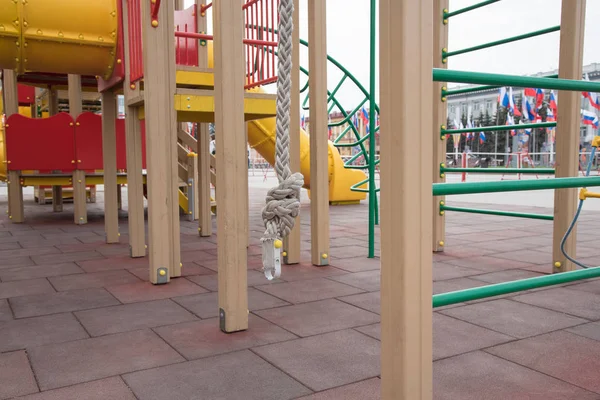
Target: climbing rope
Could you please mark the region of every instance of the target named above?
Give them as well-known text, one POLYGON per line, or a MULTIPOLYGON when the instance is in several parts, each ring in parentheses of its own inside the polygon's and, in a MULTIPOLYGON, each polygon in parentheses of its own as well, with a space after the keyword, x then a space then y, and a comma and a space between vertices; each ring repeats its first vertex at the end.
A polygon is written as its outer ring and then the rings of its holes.
POLYGON ((299 173, 292 174, 289 165, 289 149, 290 141, 289 137, 290 117, 291 87, 292 53, 293 15, 294 7, 293 0, 280 0, 279 6, 278 71, 276 109, 276 132, 275 169, 279 184, 270 189, 266 197, 266 205, 261 212, 265 226, 265 233, 261 239, 263 251, 263 269, 266 279, 271 280, 280 276, 281 272, 281 257, 282 239, 288 235, 293 228, 300 209, 300 191, 304 183, 303 175, 299 173))

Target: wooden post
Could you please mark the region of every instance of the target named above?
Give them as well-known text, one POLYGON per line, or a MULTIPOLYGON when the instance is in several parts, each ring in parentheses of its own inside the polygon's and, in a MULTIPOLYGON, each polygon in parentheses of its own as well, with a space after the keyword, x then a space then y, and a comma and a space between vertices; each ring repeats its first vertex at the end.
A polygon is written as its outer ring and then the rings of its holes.
MULTIPOLYGON (((24 222, 24 208, 22 188, 20 181, 20 171, 8 171, 7 181, 8 197, 8 207, 9 217, 13 223, 20 223, 24 222)), ((4 113, 9 117, 14 114, 18 114, 18 96, 17 75, 15 71, 6 69, 3 72, 4 113)))
POLYGON ((415 135, 415 132, 428 132, 431 128, 431 111, 433 106, 432 57, 433 40, 432 33, 433 2, 417 0, 380 0, 380 64, 381 130, 389 134, 381 135, 381 370, 382 400, 423 400, 432 398, 432 275, 431 228, 432 148, 433 134, 415 135))
MULTIPOLYGON (((198 124, 197 144, 198 162, 198 191, 199 215, 198 219, 199 225, 198 230, 200 237, 210 237, 212 233, 211 196, 210 143, 209 126, 206 122, 198 124)), ((200 8, 206 3, 201 0, 198 3, 197 24, 199 32, 207 32, 207 17, 200 12, 200 8)), ((204 68, 208 68, 208 54, 206 46, 199 46, 199 55, 198 66, 204 68)))
MULTIPOLYGON (((52 196, 53 212, 63 212, 63 194, 62 186, 52 186, 52 196)), ((49 116, 53 116, 58 114, 59 110, 58 105, 58 90, 49 87, 48 92, 48 108, 49 116)))
MULTIPOLYGON (((300 100, 299 96, 300 90, 300 72, 299 68, 300 56, 299 45, 300 34, 299 36, 300 24, 299 0, 294 0, 294 10, 293 19, 294 29, 292 41, 293 45, 292 60, 292 85, 291 89, 292 97, 291 101, 290 132, 290 168, 293 173, 300 172, 300 100)), ((285 264, 296 264, 300 262, 301 240, 301 228, 300 216, 297 216, 294 228, 284 240, 284 246, 285 254, 283 258, 285 264)))
POLYGON ((123 17, 124 49, 125 83, 123 89, 124 94, 125 116, 127 184, 128 220, 128 228, 130 252, 130 257, 142 257, 146 255, 144 209, 142 150, 141 130, 137 107, 128 106, 128 101, 141 95, 139 86, 130 82, 129 44, 127 4, 129 0, 122 0, 123 17))
POLYGON ((217 214, 218 238, 218 299, 221 331, 232 332, 248 329, 247 259, 246 238, 244 227, 244 215, 247 211, 246 196, 248 195, 242 180, 247 179, 246 156, 246 145, 243 141, 245 125, 244 112, 245 57, 243 47, 243 14, 240 0, 221 0, 213 4, 215 96, 215 122, 216 136, 217 202, 219 209, 217 214))
POLYGON ((327 68, 326 27, 326 1, 310 0, 308 4, 309 62, 310 78, 309 82, 310 100, 310 166, 311 176, 310 180, 311 210, 311 256, 313 265, 321 266, 328 265, 329 261, 329 204, 328 147, 327 68))
MULTIPOLYGON (((440 164, 446 164, 446 141, 440 134, 441 127, 446 125, 447 117, 447 104, 445 96, 442 99, 442 90, 447 89, 447 83, 437 82, 433 82, 433 116, 432 120, 433 124, 433 183, 442 183, 446 181, 445 174, 440 174, 440 164)), ((443 19, 444 10, 448 10, 449 4, 449 0, 434 0, 433 11, 433 62, 434 68, 447 68, 447 63, 442 63, 442 49, 448 49, 448 21, 443 19)), ((440 204, 445 202, 445 197, 441 196, 439 197, 434 197, 432 210, 433 216, 433 224, 432 247, 434 252, 440 252, 444 250, 445 238, 445 216, 440 214, 440 204)))
POLYGON ((101 94, 102 110, 102 140, 103 160, 104 182, 104 215, 106 243, 119 243, 118 210, 117 175, 116 129, 116 97, 113 92, 108 91, 101 94))
POLYGON ((161 4, 154 27, 152 23, 151 3, 144 0, 142 10, 142 19, 144 50, 144 96, 147 160, 148 208, 150 268, 150 281, 155 284, 168 282, 171 278, 181 276, 180 249, 180 228, 178 198, 177 125, 173 96, 176 88, 175 77, 174 6, 170 0, 161 4))
MULTIPOLYGON (((556 144, 556 177, 570 177, 578 175, 581 113, 581 93, 577 91, 559 91, 556 144)), ((583 65, 583 46, 584 40, 586 0, 562 0, 559 63, 559 78, 581 80, 583 65)), ((560 248, 560 243, 574 216, 577 206, 577 189, 556 189, 554 196, 553 253, 553 272, 561 272, 573 270, 577 267, 565 258, 560 248)), ((565 251, 573 258, 576 254, 576 231, 575 227, 565 244, 565 251)))
MULTIPOLYGON (((86 205, 87 199, 86 192, 85 171, 77 169, 73 172, 73 191, 74 213, 74 220, 75 224, 87 224, 87 209, 86 205)), ((82 113, 81 76, 69 74, 68 77, 68 85, 69 111, 74 120, 82 113)))

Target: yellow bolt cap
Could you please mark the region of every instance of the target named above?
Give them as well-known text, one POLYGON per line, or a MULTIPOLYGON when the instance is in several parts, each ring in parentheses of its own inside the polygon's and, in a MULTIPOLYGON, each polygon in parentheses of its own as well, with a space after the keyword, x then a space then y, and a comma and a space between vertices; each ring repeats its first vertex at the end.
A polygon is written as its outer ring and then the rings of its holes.
POLYGON ((445 242, 444 244, 444 241, 439 241, 438 245, 439 243, 439 246, 444 246, 445 242))
POLYGON ((282 254, 285 258, 287 256, 287 252, 285 251, 283 251, 282 254))
POLYGON ((562 266, 561 262, 558 261, 554 263, 554 267, 559 268, 562 266))
POLYGON ((152 24, 152 27, 156 27, 154 28, 158 27, 159 24, 157 20, 153 20, 151 24, 152 24))
POLYGON ((164 270, 160 270, 159 273, 159 275, 164 276, 166 275, 166 271, 164 270))
POLYGON ((281 240, 275 240, 274 243, 274 247, 277 248, 282 248, 283 243, 282 242, 281 240))
POLYGON ((328 258, 328 254, 327 253, 323 253, 322 256, 323 259, 327 259, 328 258))

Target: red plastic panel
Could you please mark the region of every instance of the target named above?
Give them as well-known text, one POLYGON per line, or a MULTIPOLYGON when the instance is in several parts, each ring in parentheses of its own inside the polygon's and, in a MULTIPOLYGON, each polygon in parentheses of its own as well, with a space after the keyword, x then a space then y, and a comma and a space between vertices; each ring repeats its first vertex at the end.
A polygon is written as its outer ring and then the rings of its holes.
POLYGON ((86 112, 79 115, 76 121, 75 138, 75 151, 77 163, 77 168, 81 170, 99 170, 103 169, 102 136, 102 123, 101 116, 90 112, 86 112))
POLYGON ((128 6, 128 22, 129 44, 130 77, 130 81, 133 83, 143 78, 143 64, 142 41, 142 13, 141 0, 127 0, 128 6))
POLYGON ((116 55, 113 72, 112 76, 107 81, 102 78, 98 79, 98 88, 99 92, 103 92, 108 89, 116 85, 124 80, 125 73, 124 64, 124 43, 123 26, 122 19, 123 21, 122 2, 117 0, 118 23, 116 55))
MULTIPOLYGON (((198 66, 198 47, 199 41, 196 39, 176 37, 176 65, 198 66)), ((196 16, 197 10, 197 5, 193 5, 187 9, 179 11, 175 11, 175 32, 190 32, 197 33, 197 20, 196 16)))
POLYGON ((74 125, 73 117, 66 113, 60 113, 52 117, 41 119, 33 119, 17 114, 11 115, 6 122, 6 147, 8 166, 8 170, 29 170, 50 171, 54 170, 73 171, 75 167, 74 125))
POLYGON ((245 40, 254 41, 251 43, 246 43, 245 47, 246 53, 246 89, 267 84, 272 83, 277 81, 276 61, 276 50, 274 46, 278 41, 278 35, 276 31, 278 27, 279 16, 278 12, 279 0, 249 0, 242 6, 245 20, 245 40))
POLYGON ((26 85, 18 84, 18 102, 20 106, 28 106, 35 103, 35 87, 26 85))
MULTIPOLYGON (((127 170, 126 155, 127 151, 126 146, 125 121, 124 119, 117 119, 116 123, 117 145, 117 169, 122 170, 127 170)), ((146 167, 146 141, 145 128, 144 121, 139 121, 141 122, 142 148, 142 168, 145 169, 146 167)))

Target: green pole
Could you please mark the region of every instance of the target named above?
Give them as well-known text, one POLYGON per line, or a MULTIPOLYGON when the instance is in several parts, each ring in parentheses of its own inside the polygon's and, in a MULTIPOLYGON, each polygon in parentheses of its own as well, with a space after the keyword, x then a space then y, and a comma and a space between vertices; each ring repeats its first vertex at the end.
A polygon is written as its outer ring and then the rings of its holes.
POLYGON ((468 128, 454 129, 440 129, 440 136, 444 136, 447 134, 452 134, 472 132, 489 131, 506 131, 516 129, 520 130, 533 128, 531 129, 539 128, 556 127, 557 123, 555 122, 543 122, 541 123, 532 123, 512 125, 500 125, 481 127, 468 128))
POLYGON ((461 9, 450 12, 445 12, 443 17, 446 19, 475 9, 486 6, 493 3, 500 1, 501 0, 488 0, 481 2, 461 9))
POLYGON ((377 200, 376 202, 375 179, 375 162, 376 144, 374 132, 375 128, 375 91, 376 87, 375 82, 375 60, 376 56, 375 52, 376 46, 375 34, 376 24, 376 0, 370 0, 370 77, 369 100, 369 167, 369 239, 368 258, 374 258, 375 246, 375 223, 377 200))
POLYGON ((557 178, 541 180, 504 181, 488 182, 447 183, 441 183, 433 184, 433 196, 441 196, 467 194, 499 192, 525 191, 585 187, 589 187, 600 186, 600 176, 592 177, 579 177, 557 178))
MULTIPOLYGON (((442 97, 450 96, 452 95, 470 93, 500 88, 502 86, 492 85, 486 86, 478 86, 469 88, 442 90, 442 97)), ((545 76, 547 78, 558 78, 557 74, 545 76)))
POLYGON ((459 207, 445 206, 447 205, 440 204, 440 212, 445 211, 450 211, 459 212, 480 214, 500 216, 504 216, 513 217, 534 219, 545 220, 553 220, 553 215, 549 215, 528 213, 522 213, 505 211, 495 210, 478 209, 459 207))
POLYGON ((523 291, 575 281, 600 277, 600 266, 588 269, 578 270, 543 276, 479 287, 458 291, 439 294, 433 296, 433 308, 440 307, 458 303, 502 295, 510 293, 523 291))
POLYGON ((555 174, 555 170, 551 168, 456 168, 440 167, 440 173, 463 173, 461 172, 470 173, 499 174, 526 174, 547 175, 551 175, 555 174))

